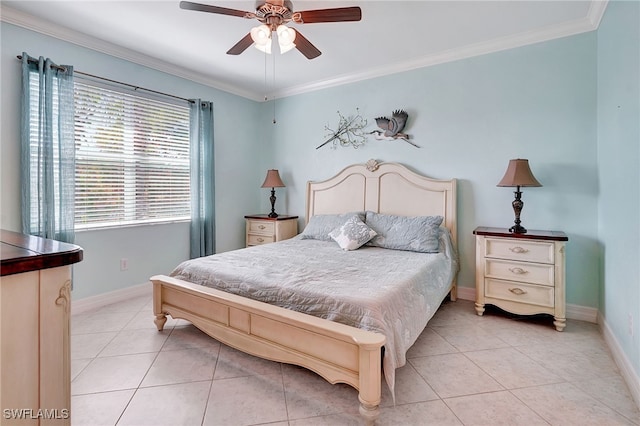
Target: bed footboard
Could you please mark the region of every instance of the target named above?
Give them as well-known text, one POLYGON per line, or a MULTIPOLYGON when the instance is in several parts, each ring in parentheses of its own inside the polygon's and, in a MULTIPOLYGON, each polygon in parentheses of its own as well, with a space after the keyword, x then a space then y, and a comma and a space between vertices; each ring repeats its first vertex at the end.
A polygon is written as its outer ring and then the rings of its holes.
POLYGON ((348 384, 359 391, 360 413, 371 424, 378 417, 381 392, 381 348, 385 342, 385 335, 367 331, 216 290, 166 276, 159 275, 151 278, 153 285, 153 307, 157 329, 162 330, 166 321, 166 315, 187 320, 205 333, 229 346, 261 358, 302 366, 315 372, 332 384, 340 382, 348 384))

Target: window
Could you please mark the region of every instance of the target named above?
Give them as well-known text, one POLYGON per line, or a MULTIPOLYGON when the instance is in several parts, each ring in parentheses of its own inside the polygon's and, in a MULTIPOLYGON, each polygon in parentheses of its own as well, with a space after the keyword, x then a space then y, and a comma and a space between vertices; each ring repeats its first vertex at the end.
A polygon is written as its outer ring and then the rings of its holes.
POLYGON ((176 104, 137 94, 113 90, 91 83, 80 82, 76 79, 74 88, 76 165, 75 180, 75 228, 80 229, 183 220, 190 218, 189 151, 189 107, 185 104, 176 104))

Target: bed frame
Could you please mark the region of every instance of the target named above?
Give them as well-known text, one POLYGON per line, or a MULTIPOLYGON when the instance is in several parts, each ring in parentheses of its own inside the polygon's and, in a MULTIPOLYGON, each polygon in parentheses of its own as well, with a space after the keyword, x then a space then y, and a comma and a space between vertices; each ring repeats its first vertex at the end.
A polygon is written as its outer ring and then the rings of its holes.
MULTIPOLYGON (((168 315, 186 320, 210 336, 229 346, 261 358, 298 365, 312 370, 331 383, 345 383, 359 390, 360 414, 371 424, 378 417, 381 392, 381 348, 385 342, 384 335, 341 324, 162 275, 152 276, 154 320, 158 330, 162 330, 168 315)), ((455 247, 457 241, 456 218, 456 180, 435 180, 420 175, 397 163, 380 163, 370 159, 366 164, 351 165, 328 180, 307 183, 306 221, 315 214, 333 214, 368 210, 380 213, 409 216, 440 215, 444 217, 443 225, 450 229, 455 247)), ((456 285, 454 280, 450 291, 451 300, 456 300, 456 285)))

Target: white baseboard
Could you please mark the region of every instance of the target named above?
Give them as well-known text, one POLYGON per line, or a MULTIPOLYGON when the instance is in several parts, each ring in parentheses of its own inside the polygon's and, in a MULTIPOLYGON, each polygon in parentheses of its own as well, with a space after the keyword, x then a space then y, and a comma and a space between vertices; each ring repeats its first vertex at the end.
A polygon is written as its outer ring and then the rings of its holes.
POLYGON ((106 293, 77 300, 72 300, 72 315, 78 314, 105 306, 111 304, 125 301, 131 298, 148 295, 150 298, 152 294, 152 289, 151 282, 147 282, 142 284, 136 285, 106 293))
POLYGON ((630 361, 622 349, 619 343, 604 317, 600 316, 598 321, 604 338, 620 371, 621 376, 625 381, 634 400, 640 408, 640 376, 635 371, 630 361))
POLYGON ((566 318, 594 323, 598 322, 599 311, 595 308, 577 305, 570 304, 566 304, 566 318))
POLYGON ((467 287, 462 287, 458 285, 457 290, 457 294, 458 298, 465 300, 475 301, 476 297, 476 290, 474 286, 473 288, 467 287))
MULTIPOLYGON (((577 305, 567 304, 566 307, 566 317, 570 319, 590 322, 593 323, 597 323, 598 315, 598 309, 594 308, 577 305)), ((465 300, 475 301, 476 297, 476 291, 475 287, 462 287, 458 286, 457 293, 459 298, 465 300)))

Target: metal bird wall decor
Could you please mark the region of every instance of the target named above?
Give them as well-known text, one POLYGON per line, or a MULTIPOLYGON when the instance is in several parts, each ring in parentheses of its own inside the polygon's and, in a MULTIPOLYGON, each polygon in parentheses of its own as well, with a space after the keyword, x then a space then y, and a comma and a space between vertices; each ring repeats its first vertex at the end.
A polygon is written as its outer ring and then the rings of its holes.
POLYGON ((408 113, 403 110, 395 110, 392 114, 391 118, 383 117, 379 117, 375 118, 376 123, 381 130, 376 129, 369 133, 374 135, 375 138, 379 140, 393 140, 400 139, 418 148, 420 147, 410 140, 410 135, 406 133, 403 133, 404 128, 408 119, 408 113))

